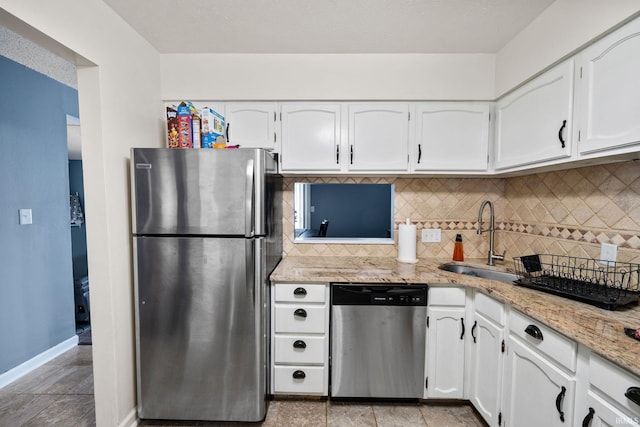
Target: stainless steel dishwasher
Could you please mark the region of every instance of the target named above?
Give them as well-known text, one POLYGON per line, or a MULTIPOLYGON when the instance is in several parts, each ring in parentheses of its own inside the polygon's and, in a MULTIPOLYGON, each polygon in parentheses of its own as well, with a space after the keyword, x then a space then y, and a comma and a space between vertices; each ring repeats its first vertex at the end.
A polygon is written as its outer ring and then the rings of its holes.
POLYGON ((331 396, 339 398, 362 398, 417 399, 423 397, 427 300, 427 285, 331 284, 331 396))

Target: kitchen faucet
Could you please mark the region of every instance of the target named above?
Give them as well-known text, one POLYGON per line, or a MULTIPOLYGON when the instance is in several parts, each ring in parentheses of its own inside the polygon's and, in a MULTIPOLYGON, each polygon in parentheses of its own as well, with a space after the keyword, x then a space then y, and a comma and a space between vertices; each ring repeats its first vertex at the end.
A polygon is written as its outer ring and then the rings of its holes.
POLYGON ((495 227, 494 208, 493 203, 489 200, 484 200, 481 205, 479 210, 478 219, 478 223, 477 234, 480 235, 484 232, 489 232, 489 248, 487 260, 487 264, 491 266, 495 266, 494 260, 503 260, 506 253, 506 249, 502 255, 495 254, 494 249, 494 237, 495 227), (488 205, 490 209, 490 228, 482 230, 482 226, 483 220, 482 220, 484 208, 488 205))

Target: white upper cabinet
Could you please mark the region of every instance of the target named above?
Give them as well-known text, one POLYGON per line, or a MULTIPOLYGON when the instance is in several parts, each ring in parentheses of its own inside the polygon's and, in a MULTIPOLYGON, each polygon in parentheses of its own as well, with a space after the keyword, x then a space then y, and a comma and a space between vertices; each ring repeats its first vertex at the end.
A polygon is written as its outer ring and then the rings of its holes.
POLYGON ((265 148, 279 152, 278 142, 276 136, 276 109, 277 103, 273 102, 254 103, 252 102, 243 102, 239 103, 225 103, 225 120, 228 126, 229 135, 229 139, 228 143, 232 145, 239 145, 243 148, 265 148))
POLYGON ((316 103, 312 104, 300 103, 281 103, 281 144, 282 148, 281 163, 281 171, 286 172, 298 172, 302 171, 315 172, 340 171, 340 159, 342 155, 340 151, 341 131, 341 105, 334 103, 316 103))
POLYGON ((498 101, 496 112, 495 159, 494 166, 497 171, 527 165, 532 167, 544 162, 557 161, 569 158, 572 153, 572 121, 574 70, 574 60, 569 60, 551 69, 498 101))
POLYGON ((412 144, 411 157, 411 172, 441 171, 464 172, 487 172, 488 164, 490 106, 489 102, 432 102, 416 104, 415 113, 415 137, 412 144))
POLYGON ((390 172, 388 171, 404 172, 408 171, 409 119, 409 105, 405 103, 359 103, 349 104, 349 120, 348 124, 349 140, 348 171, 390 172))
POLYGON ((582 156, 610 149, 618 149, 613 154, 635 151, 639 148, 632 146, 640 143, 640 20, 635 20, 585 49, 581 55, 582 73, 580 84, 580 108, 579 112, 580 130, 579 151, 582 156))

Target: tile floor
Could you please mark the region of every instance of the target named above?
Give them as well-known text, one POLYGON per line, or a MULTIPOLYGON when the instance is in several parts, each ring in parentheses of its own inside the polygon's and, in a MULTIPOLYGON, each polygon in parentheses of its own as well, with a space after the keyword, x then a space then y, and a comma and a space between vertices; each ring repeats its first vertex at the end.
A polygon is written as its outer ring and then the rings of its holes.
MULTIPOLYGON (((78 346, 0 390, 0 426, 13 427, 25 426, 30 427, 55 426, 83 427, 95 425, 91 346, 78 346)), ((140 426, 221 426, 306 427, 327 426, 346 427, 351 426, 418 427, 480 427, 485 425, 469 405, 444 405, 422 404, 349 403, 320 400, 275 400, 270 403, 266 420, 260 424, 196 422, 175 422, 141 421, 140 426)))
POLYGON ((0 389, 0 426, 13 427, 69 426, 78 427, 91 426, 95 425, 92 362, 92 346, 77 346, 18 380, 0 389))

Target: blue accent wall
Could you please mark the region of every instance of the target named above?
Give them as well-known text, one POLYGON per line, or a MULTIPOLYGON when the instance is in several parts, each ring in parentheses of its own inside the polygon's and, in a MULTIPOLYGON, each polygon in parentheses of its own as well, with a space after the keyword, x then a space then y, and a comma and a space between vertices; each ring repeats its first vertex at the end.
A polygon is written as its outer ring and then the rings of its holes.
POLYGON ((75 329, 71 240, 69 218, 69 194, 66 114, 79 117, 77 91, 52 79, 8 59, 0 56, 0 178, 0 375, 73 336, 75 329), (32 209, 33 225, 19 225, 19 212, 21 208, 32 209))

